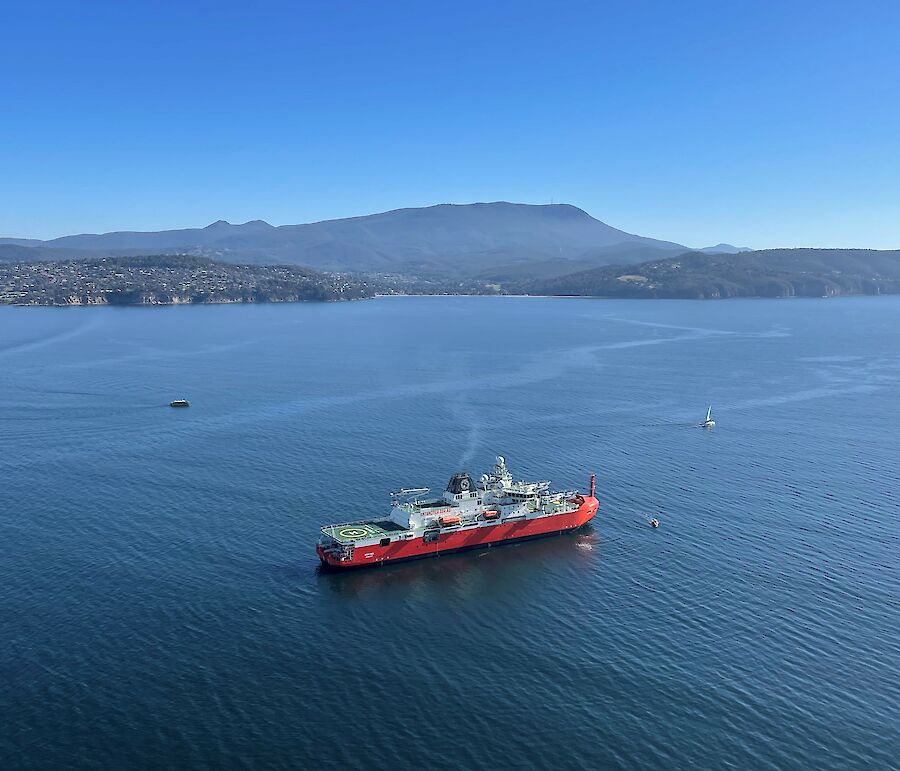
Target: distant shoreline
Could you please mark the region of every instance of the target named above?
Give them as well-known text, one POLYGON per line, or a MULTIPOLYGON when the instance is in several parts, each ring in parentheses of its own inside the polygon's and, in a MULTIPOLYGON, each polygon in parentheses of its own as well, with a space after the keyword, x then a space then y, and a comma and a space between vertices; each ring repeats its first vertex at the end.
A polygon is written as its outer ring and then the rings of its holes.
POLYGON ((890 293, 870 294, 860 293, 825 296, 793 296, 779 297, 745 296, 707 298, 598 296, 590 295, 468 294, 424 294, 378 294, 368 297, 352 298, 326 301, 309 299, 285 300, 216 300, 197 302, 188 301, 116 303, 104 302, 72 303, 24 303, 0 302, 0 307, 24 308, 92 308, 103 307, 120 309, 137 308, 162 308, 196 306, 222 306, 227 305, 250 306, 300 304, 323 305, 371 300, 402 298, 458 298, 462 297, 492 299, 534 299, 619 301, 664 302, 693 302, 714 303, 720 301, 777 301, 806 300, 811 301, 856 298, 898 297, 900 293, 890 293))
POLYGON ((531 279, 494 276, 489 279, 438 275, 359 273, 332 273, 290 265, 237 264, 188 255, 151 255, 140 257, 97 258, 44 262, 0 262, 0 304, 30 307, 62 307, 96 305, 135 306, 197 304, 249 304, 295 302, 332 302, 387 296, 468 296, 567 297, 583 299, 751 299, 822 298, 900 294, 900 253, 847 254, 846 250, 778 250, 730 255, 696 253, 625 266, 607 266, 545 279, 531 279))

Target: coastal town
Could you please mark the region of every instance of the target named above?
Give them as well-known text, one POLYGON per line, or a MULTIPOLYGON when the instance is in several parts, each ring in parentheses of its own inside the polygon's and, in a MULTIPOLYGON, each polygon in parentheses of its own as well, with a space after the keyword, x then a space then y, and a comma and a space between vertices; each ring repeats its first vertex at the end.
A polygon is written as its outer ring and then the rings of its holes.
POLYGON ((89 305, 159 305, 205 303, 249 303, 353 300, 385 295, 501 294, 499 285, 471 279, 414 276, 402 274, 365 274, 324 272, 293 265, 235 264, 192 255, 154 255, 134 257, 111 257, 71 260, 0 262, 0 305, 51 306, 89 305))
POLYGON ((34 306, 167 304, 329 301, 356 299, 373 296, 374 290, 365 279, 340 274, 324 273, 296 266, 240 265, 218 262, 203 257, 162 255, 146 257, 118 257, 65 261, 0 263, 0 304, 30 305, 34 306))

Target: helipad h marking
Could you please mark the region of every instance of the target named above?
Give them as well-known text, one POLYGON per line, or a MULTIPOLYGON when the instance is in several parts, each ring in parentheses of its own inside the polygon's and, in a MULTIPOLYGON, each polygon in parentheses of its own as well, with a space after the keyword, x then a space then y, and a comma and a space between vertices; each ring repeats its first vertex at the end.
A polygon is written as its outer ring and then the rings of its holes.
POLYGON ((353 539, 362 537, 368 534, 368 529, 349 527, 351 528, 344 528, 339 531, 339 536, 343 538, 353 539))

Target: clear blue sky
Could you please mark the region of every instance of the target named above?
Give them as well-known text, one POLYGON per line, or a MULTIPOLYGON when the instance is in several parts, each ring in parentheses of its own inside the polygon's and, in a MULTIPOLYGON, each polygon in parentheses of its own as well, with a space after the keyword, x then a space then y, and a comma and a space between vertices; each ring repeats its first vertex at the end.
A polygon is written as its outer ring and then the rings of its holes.
POLYGON ((723 241, 756 247, 809 245, 900 248, 900 1, 790 2, 488 2, 137 2, 51 2, 8 0, 0 11, 0 235, 44 238, 75 232, 202 226, 220 218, 235 222, 259 218, 281 225, 435 203, 501 200, 572 203, 616 227, 697 247, 723 241))

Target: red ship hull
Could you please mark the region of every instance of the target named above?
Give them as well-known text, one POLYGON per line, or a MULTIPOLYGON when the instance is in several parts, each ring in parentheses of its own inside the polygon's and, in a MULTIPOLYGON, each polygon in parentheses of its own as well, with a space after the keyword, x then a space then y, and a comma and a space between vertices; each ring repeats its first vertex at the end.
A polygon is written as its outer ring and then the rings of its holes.
POLYGON ((503 523, 471 529, 441 532, 436 539, 426 543, 423 538, 393 541, 385 547, 377 545, 356 547, 350 559, 343 560, 336 554, 317 545, 317 552, 324 566, 337 569, 364 567, 405 560, 437 556, 441 554, 474 548, 489 546, 515 540, 555 534, 575 529, 590 521, 597 514, 598 500, 594 497, 585 497, 581 506, 573 512, 503 523))

